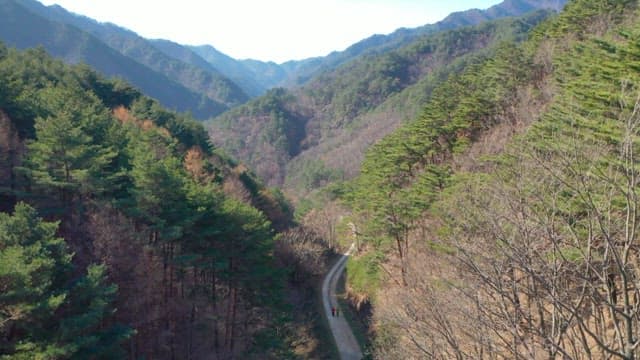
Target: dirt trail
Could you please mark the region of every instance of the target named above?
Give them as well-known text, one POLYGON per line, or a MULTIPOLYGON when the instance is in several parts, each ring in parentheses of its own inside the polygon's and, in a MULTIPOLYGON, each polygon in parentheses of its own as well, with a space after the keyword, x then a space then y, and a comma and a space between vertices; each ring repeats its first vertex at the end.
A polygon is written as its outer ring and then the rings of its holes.
POLYGON ((324 279, 322 286, 322 299, 326 317, 338 348, 341 360, 359 360, 363 357, 362 352, 356 339, 349 325, 345 319, 341 309, 338 316, 333 316, 331 311, 332 307, 339 308, 336 296, 336 290, 337 282, 344 270, 348 257, 355 248, 355 244, 352 244, 348 252, 341 256, 340 258, 327 274, 324 279))

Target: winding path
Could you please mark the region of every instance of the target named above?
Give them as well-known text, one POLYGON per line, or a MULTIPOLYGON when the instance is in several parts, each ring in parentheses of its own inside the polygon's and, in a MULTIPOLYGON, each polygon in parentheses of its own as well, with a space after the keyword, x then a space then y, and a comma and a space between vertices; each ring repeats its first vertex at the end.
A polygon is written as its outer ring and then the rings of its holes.
POLYGON ((352 244, 348 252, 341 256, 334 266, 330 270, 324 278, 322 286, 322 297, 325 314, 338 349, 341 360, 359 360, 363 357, 362 352, 356 339, 351 329, 343 315, 343 311, 339 311, 339 317, 332 316, 331 307, 339 308, 336 296, 336 290, 337 282, 344 270, 348 257, 355 248, 355 244, 352 244))

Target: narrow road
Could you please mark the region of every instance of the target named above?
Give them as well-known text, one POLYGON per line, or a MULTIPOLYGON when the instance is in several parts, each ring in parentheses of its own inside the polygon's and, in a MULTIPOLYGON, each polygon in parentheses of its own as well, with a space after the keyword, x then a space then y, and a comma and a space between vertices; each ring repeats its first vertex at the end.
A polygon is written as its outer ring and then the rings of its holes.
POLYGON ((340 258, 327 274, 323 280, 322 289, 322 299, 326 317, 337 346, 341 360, 359 360, 363 357, 362 352, 356 339, 349 325, 345 319, 342 310, 339 311, 339 316, 332 316, 332 307, 338 309, 339 307, 336 296, 336 290, 337 282, 344 270, 348 257, 355 248, 355 244, 352 244, 348 252, 340 257, 340 258))

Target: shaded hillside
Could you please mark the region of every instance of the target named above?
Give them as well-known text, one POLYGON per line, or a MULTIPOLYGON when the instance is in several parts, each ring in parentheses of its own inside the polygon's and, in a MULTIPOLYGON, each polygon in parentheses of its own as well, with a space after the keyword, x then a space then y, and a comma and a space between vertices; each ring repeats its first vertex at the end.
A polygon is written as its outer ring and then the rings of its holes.
POLYGON ((9 44, 21 48, 43 46, 54 55, 64 59, 72 64, 82 62, 91 64, 105 75, 126 78, 149 95, 178 110, 183 111, 191 110, 194 114, 202 115, 222 112, 226 107, 219 103, 209 100, 162 75, 115 51, 93 36, 74 27, 51 21, 36 15, 18 5, 12 0, 1 0, 0 5, 0 10, 5 21, 0 24, 0 38, 9 44))
POLYGON ((218 72, 217 68, 216 68, 206 60, 187 47, 169 40, 157 39, 148 40, 153 46, 167 55, 175 59, 200 68, 206 71, 214 72, 218 72))
POLYGON ((73 63, 83 61, 108 75, 118 75, 130 81, 151 96, 155 97, 171 108, 181 111, 190 111, 196 116, 202 119, 212 116, 247 100, 247 96, 239 87, 212 68, 203 68, 198 66, 207 64, 203 61, 197 65, 189 64, 167 55, 153 46, 151 42, 129 31, 110 24, 102 24, 90 19, 70 13, 58 6, 46 7, 34 0, 17 1, 13 0, 2 0, 3 9, 10 13, 4 14, 12 20, 3 24, 3 32, 0 37, 13 46, 24 48, 42 45, 53 54, 73 63), (159 85, 166 82, 182 89, 165 96, 168 87, 159 85), (31 28, 17 24, 33 24, 31 28))
POLYGON ((271 185, 283 184, 284 180, 283 170, 290 159, 301 152, 301 144, 306 135, 305 129, 309 113, 307 109, 298 106, 296 97, 283 88, 271 90, 261 97, 250 101, 246 106, 239 107, 228 112, 220 118, 215 119, 215 124, 210 132, 211 137, 214 143, 218 144, 238 158, 243 159, 253 168, 260 177, 268 180, 271 185))
MULTIPOLYGON (((39 14, 56 21, 75 26, 94 35, 106 44, 125 55, 148 67, 164 74, 171 79, 183 85, 193 91, 204 94, 213 100, 224 104, 228 107, 246 101, 247 97, 240 88, 213 68, 203 68, 199 66, 205 64, 201 61, 195 65, 181 61, 157 49, 151 41, 143 38, 131 31, 109 23, 100 23, 86 17, 71 13, 59 6, 44 7, 34 0, 27 0, 23 4, 39 14)), ((197 54, 191 54, 192 59, 197 58, 197 54)))
POLYGON ((272 63, 276 69, 272 70, 265 69, 269 63, 254 61, 265 66, 258 69, 253 68, 245 65, 245 61, 236 60, 220 52, 210 45, 203 45, 201 46, 188 46, 189 49, 196 53, 210 65, 224 74, 244 89, 250 96, 255 97, 264 94, 266 90, 272 88, 281 81, 280 73, 285 73, 278 66, 272 63))
POLYGON ((360 174, 355 180, 332 189, 350 208, 363 252, 348 264, 349 284, 354 302, 367 303, 372 297, 375 338, 370 348, 375 358, 562 358, 585 359, 614 357, 632 359, 638 356, 633 342, 640 330, 635 302, 638 292, 638 184, 639 105, 640 77, 636 64, 640 57, 637 1, 573 0, 560 15, 540 24, 526 43, 504 43, 492 55, 470 65, 438 86, 419 116, 380 141, 368 151, 360 174))
POLYGON ((289 187, 313 188, 345 175, 350 177, 355 174, 363 152, 366 147, 392 130, 404 119, 414 116, 420 105, 429 98, 430 91, 451 73, 457 71, 468 61, 471 54, 485 51, 493 45, 505 40, 522 38, 530 28, 542 20, 549 13, 539 12, 518 20, 510 19, 424 36, 401 48, 378 55, 373 54, 362 56, 332 71, 324 72, 299 89, 288 91, 286 106, 264 109, 255 106, 257 100, 223 115, 211 121, 212 141, 250 164, 269 184, 282 184, 283 179, 290 178, 289 187), (265 135, 275 130, 286 142, 268 143, 274 137, 265 135), (304 131, 291 130, 281 124, 293 124, 297 127, 303 127, 304 131), (238 139, 255 139, 246 144, 238 139), (317 164, 311 170, 307 165, 311 163, 317 164), (291 118, 286 118, 287 114, 293 114, 291 118))

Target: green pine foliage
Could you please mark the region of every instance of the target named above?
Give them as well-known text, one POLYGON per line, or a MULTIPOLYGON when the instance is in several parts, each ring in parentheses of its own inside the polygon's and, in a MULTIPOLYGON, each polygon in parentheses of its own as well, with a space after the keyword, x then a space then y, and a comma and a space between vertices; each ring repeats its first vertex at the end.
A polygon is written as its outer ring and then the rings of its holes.
POLYGON ((104 326, 105 320, 112 316, 116 310, 112 305, 117 293, 117 285, 108 284, 105 265, 90 265, 87 269, 87 274, 75 282, 70 290, 69 300, 65 307, 64 315, 59 325, 58 335, 62 343, 68 343, 65 350, 69 354, 68 359, 81 359, 88 357, 99 359, 121 359, 126 353, 122 346, 122 342, 133 335, 134 331, 128 326, 117 324, 109 326, 104 326))
MULTIPOLYGON (((640 88, 637 2, 580 0, 570 2, 565 11, 537 27, 529 40, 520 45, 504 41, 491 56, 477 57, 458 74, 453 74, 435 90, 420 116, 369 148, 360 176, 337 191, 356 213, 366 252, 351 262, 350 280, 357 292, 374 297, 381 294, 381 287, 395 279, 388 271, 403 273, 404 239, 410 238, 418 259, 443 257, 450 260, 435 265, 413 264, 417 269, 403 294, 443 297, 470 292, 466 310, 475 311, 472 301, 488 302, 476 308, 484 318, 477 323, 500 329, 491 303, 498 298, 476 294, 497 294, 506 283, 513 284, 514 298, 505 308, 516 309, 522 304, 540 301, 540 313, 526 326, 521 341, 546 342, 547 323, 536 328, 539 318, 561 315, 564 304, 573 303, 579 310, 580 325, 574 325, 575 311, 563 319, 576 332, 593 327, 591 309, 621 306, 620 294, 615 294, 615 284, 598 282, 597 274, 605 273, 636 279, 635 250, 619 250, 637 242, 638 109, 640 88), (567 289, 561 295, 537 294, 554 275, 567 289), (502 283, 509 275, 502 273, 516 262, 520 273, 502 283), (485 142, 494 141, 508 144, 495 154, 485 142), (532 123, 520 122, 528 115, 517 107, 541 114, 531 117, 532 123), (597 294, 607 286, 614 288, 611 299, 597 294), (577 294, 593 291, 584 306, 577 294), (510 132, 497 132, 508 139, 497 139, 492 131, 507 128, 510 132), (390 277, 379 283, 381 269, 390 277), (525 289, 525 279, 534 279, 532 287, 525 289), (546 104, 540 109, 533 109, 531 104, 546 104), (619 251, 627 256, 613 259, 619 251)), ((455 353, 475 357, 463 325, 452 327, 460 313, 458 308, 450 314, 417 321, 427 328, 444 319, 443 327, 415 337, 411 330, 403 330, 401 316, 382 311, 384 319, 375 326, 391 328, 390 335, 408 334, 416 346, 415 353, 443 354, 444 359, 455 353), (440 343, 434 340, 440 330, 445 331, 440 343)), ((626 339, 615 340, 614 331, 593 335, 575 350, 566 345, 575 333, 564 333, 566 325, 559 330, 565 338, 552 351, 541 345, 549 354, 572 353, 579 359, 595 341, 603 341, 589 350, 591 357, 606 353, 629 358, 635 351, 626 339)), ((380 332, 379 354, 403 350, 399 344, 383 343, 388 333, 380 332)), ((411 320, 421 299, 406 304, 395 298, 411 320)), ((508 344, 496 354, 523 355, 525 350, 508 344)), ((424 299, 425 308, 431 300, 424 299)), ((481 336, 478 343, 488 339, 481 336)))
MULTIPOLYGON (((555 56, 557 93, 549 110, 520 137, 515 138, 506 152, 490 163, 493 170, 490 174, 470 173, 440 199, 435 214, 446 226, 441 238, 445 244, 472 248, 472 242, 495 244, 510 251, 495 251, 497 263, 521 245, 534 250, 535 268, 541 273, 553 268, 564 269, 561 276, 568 290, 560 296, 577 302, 576 289, 595 289, 607 287, 597 280, 598 273, 612 274, 633 279, 628 282, 636 282, 637 264, 631 258, 635 257, 635 250, 623 252, 624 247, 637 243, 637 187, 638 162, 635 156, 638 150, 638 95, 640 91, 640 73, 635 65, 640 57, 640 49, 637 45, 640 28, 634 22, 610 28, 606 33, 582 37, 555 56), (584 267, 591 269, 585 276, 580 272, 584 267), (499 214, 505 214, 505 220, 501 219, 499 214)), ((625 340, 614 341, 618 335, 606 333, 590 336, 601 343, 590 350, 593 354, 611 352, 622 358, 634 352, 625 340), (610 340, 615 346, 601 345, 610 340)), ((623 302, 615 294, 612 298, 594 296, 589 301, 589 308, 614 306, 623 302)), ((601 16, 611 10, 614 18, 637 16, 630 11, 622 12, 616 3, 611 3, 595 16, 601 16)), ((583 329, 590 329, 593 315, 587 311, 578 326, 583 329)), ((591 3, 580 15, 593 16, 591 3)), ((627 334, 638 328, 635 323, 627 328, 627 334)), ((578 348, 577 355, 586 354, 586 349, 578 348)), ((568 351, 568 347, 563 344, 558 351, 568 351)), ((555 308, 548 312, 563 313, 555 308)), ((574 16, 571 21, 582 22, 574 16)), ((533 286, 541 286, 543 279, 533 286)))
MULTIPOLYGON (((283 229, 289 226, 290 211, 282 194, 267 190, 250 171, 236 171, 237 164, 209 144, 205 128, 189 116, 168 111, 120 81, 104 79, 83 65, 70 67, 52 59, 41 49, 20 52, 0 46, 0 88, 0 110, 6 113, 26 144, 20 165, 13 170, 19 179, 11 197, 30 202, 49 218, 58 220, 66 241, 56 235, 57 224, 40 221, 32 207, 18 203, 14 215, 0 215, 0 353, 15 358, 122 358, 121 340, 136 336, 131 327, 113 325, 114 301, 126 304, 128 299, 119 298, 117 287, 109 283, 107 275, 118 277, 126 274, 110 273, 112 264, 96 265, 87 250, 92 242, 81 230, 90 209, 109 208, 126 215, 139 231, 148 235, 147 243, 135 245, 152 252, 162 263, 163 292, 156 301, 167 306, 163 331, 174 332, 172 345, 188 336, 176 330, 175 310, 200 307, 218 309, 222 321, 212 323, 203 318, 178 325, 191 329, 188 342, 196 338, 207 339, 201 332, 218 332, 224 325, 224 342, 217 351, 234 353, 233 343, 244 332, 260 331, 262 337, 275 338, 269 327, 271 320, 282 328, 288 328, 282 296, 285 276, 273 262, 274 226, 283 229), (241 201, 226 193, 223 184, 233 176, 249 195, 241 201), (243 322, 259 322, 260 330, 241 325, 240 314, 243 322), (181 282, 180 297, 172 290, 175 282, 181 282), (82 255, 72 260, 70 248, 82 255), (274 225, 266 215, 273 216, 274 225)), ((287 339, 280 339, 279 347, 285 350, 287 339)))
POLYGON ((117 359, 124 355, 120 344, 132 334, 130 328, 118 325, 110 326, 103 323, 114 311, 112 304, 117 287, 106 282, 104 267, 95 265, 89 267, 85 276, 74 279, 72 269, 72 255, 63 239, 55 236, 58 224, 42 221, 32 207, 20 202, 12 215, 0 214, 0 285, 2 289, 0 297, 0 359, 80 359, 89 356, 94 358, 117 359))
MULTIPOLYGON (((579 32, 603 19, 621 20, 625 9, 632 3, 577 1, 569 4, 566 11, 533 29, 531 40, 519 45, 513 41, 502 41, 490 56, 484 55, 475 57, 460 73, 451 74, 445 82, 435 89, 421 115, 383 139, 368 150, 359 176, 350 184, 343 197, 366 221, 366 238, 376 247, 383 247, 389 251, 396 247, 391 240, 404 237, 441 196, 455 178, 451 164, 455 158, 462 155, 488 130, 513 116, 510 109, 517 101, 518 90, 528 87, 536 88, 545 70, 545 64, 535 60, 537 48, 544 41, 579 32)), ((599 130, 597 137, 613 146, 619 145, 614 139, 620 136, 620 129, 612 128, 610 121, 604 121, 597 116, 608 113, 621 102, 630 103, 631 99, 620 99, 616 94, 621 90, 632 94, 632 84, 619 78, 624 69, 632 69, 635 58, 634 52, 603 40, 589 40, 581 43, 556 61, 561 61, 555 70, 560 85, 574 92, 556 97, 563 100, 563 106, 556 105, 547 116, 555 120, 535 125, 531 137, 539 140, 548 138, 553 133, 551 144, 566 144, 555 136, 560 132, 575 135, 577 123, 586 128, 599 130), (600 64, 591 59, 612 59, 617 57, 625 58, 626 63, 604 62, 600 64), (577 77, 585 80, 579 83, 567 83, 568 79, 577 77), (566 114, 583 114, 580 121, 566 114), (615 84, 603 88, 601 84, 615 84)), ((622 32, 619 37, 633 39, 632 33, 622 32)))
POLYGON ((174 140, 157 129, 142 131, 138 129, 132 129, 132 140, 130 144, 131 169, 130 174, 132 181, 132 186, 129 191, 134 202, 130 212, 156 230, 164 234, 163 238, 171 239, 180 237, 186 197, 184 193, 186 174, 180 160, 172 150, 176 144, 174 140), (173 204, 167 207, 166 204, 173 204))
POLYGON ((377 246, 393 247, 389 240, 405 238, 432 203, 439 198, 438 194, 448 186, 452 170, 448 162, 457 154, 464 152, 485 130, 493 126, 513 102, 518 86, 533 81, 534 67, 520 46, 507 42, 500 44, 492 58, 479 58, 460 73, 450 76, 448 80, 435 90, 430 101, 419 118, 402 127, 373 146, 368 150, 360 175, 353 183, 354 188, 345 197, 357 211, 366 215, 368 238, 377 246))
POLYGON ((71 194, 75 193, 81 196, 99 195, 112 190, 111 184, 116 180, 117 174, 109 170, 115 170, 112 166, 117 153, 108 141, 113 122, 108 113, 99 100, 93 95, 62 88, 47 88, 40 93, 43 105, 51 114, 45 118, 37 117, 34 126, 37 140, 30 143, 27 161, 34 183, 38 186, 56 191, 64 203, 71 202, 71 194))

